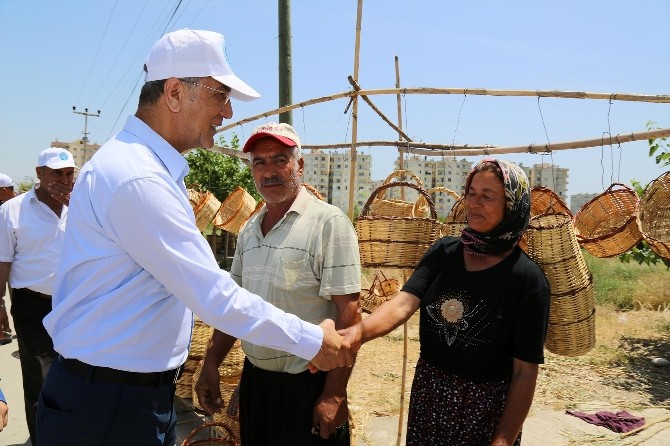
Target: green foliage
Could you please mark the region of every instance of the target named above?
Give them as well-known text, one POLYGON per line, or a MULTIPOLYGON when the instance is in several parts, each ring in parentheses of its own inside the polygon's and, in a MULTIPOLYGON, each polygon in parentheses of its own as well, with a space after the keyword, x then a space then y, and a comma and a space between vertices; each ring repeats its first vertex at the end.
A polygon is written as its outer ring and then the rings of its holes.
POLYGON ((23 181, 19 181, 16 185, 15 190, 16 194, 20 194, 28 191, 32 188, 35 183, 35 180, 29 177, 25 177, 23 181))
MULTIPOLYGON (((655 157, 655 163, 664 166, 670 166, 670 150, 667 141, 667 137, 663 137, 665 138, 651 139, 648 140, 649 150, 649 157, 655 157)), ((647 121, 647 129, 650 130, 656 129, 654 121, 647 121)))
MULTIPOLYGON (((185 178, 186 187, 202 191, 210 191, 222 202, 238 185, 247 190, 257 201, 261 198, 256 190, 250 170, 242 160, 236 157, 225 155, 201 148, 191 150, 186 156, 191 171, 185 178)), ((218 146, 239 150, 239 138, 234 135, 230 145, 221 137, 218 142, 218 146)))
POLYGON ((600 259, 585 253, 585 259, 589 270, 593 276, 593 285, 595 290, 596 300, 599 304, 609 303, 620 309, 634 309, 634 303, 632 299, 634 286, 640 274, 640 270, 632 267, 610 262, 606 259, 600 259))
POLYGON ((619 260, 623 263, 631 263, 631 261, 635 262, 641 265, 645 264, 649 266, 653 265, 664 264, 669 271, 670 269, 670 260, 662 258, 656 255, 645 241, 643 239, 634 247, 619 256, 619 260))

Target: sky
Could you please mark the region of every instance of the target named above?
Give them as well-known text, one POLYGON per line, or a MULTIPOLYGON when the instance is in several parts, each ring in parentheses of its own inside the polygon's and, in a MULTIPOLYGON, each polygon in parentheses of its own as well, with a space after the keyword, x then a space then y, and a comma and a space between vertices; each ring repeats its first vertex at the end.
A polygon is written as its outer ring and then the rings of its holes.
MULTIPOLYGON (((88 118, 89 141, 102 144, 124 125, 126 117, 135 112, 142 79, 142 65, 151 46, 163 33, 182 28, 214 30, 225 35, 227 56, 235 73, 262 94, 262 98, 249 103, 234 101, 232 122, 278 108, 278 31, 277 2, 269 0, 0 0, 0 75, 4 106, 0 108, 0 171, 19 181, 33 177, 37 154, 55 140, 70 141, 83 137, 84 116, 73 113, 72 106, 101 115, 88 118)), ((670 1, 664 0, 369 0, 363 1, 358 80, 362 89, 387 89, 396 86, 395 57, 399 60, 400 85, 404 87, 479 88, 501 90, 551 90, 654 95, 670 95, 670 1)), ((660 128, 670 128, 670 104, 601 100, 461 95, 405 95, 402 99, 402 128, 413 140, 435 144, 515 146, 603 138, 603 146, 541 154, 499 155, 504 159, 529 165, 548 162, 569 169, 568 194, 602 192, 613 182, 629 183, 634 179, 645 184, 666 171, 649 158, 647 141, 610 145, 608 136, 645 131, 648 120, 660 128)), ((355 0, 292 0, 291 5, 293 104, 351 90, 347 77, 354 74, 357 4, 355 0)), ((351 143, 352 121, 346 98, 295 110, 292 121, 304 144, 351 143)), ((395 141, 398 135, 361 100, 359 104, 357 141, 395 141)), ((393 148, 363 148, 359 150, 373 157, 372 178, 383 179, 393 170, 398 152, 393 148)), ((393 122, 397 121, 396 95, 377 95, 370 98, 393 122)), ((275 115, 220 133, 229 142, 235 133, 244 141, 256 125, 279 119, 275 115)), ((481 156, 466 158, 475 163, 481 156)))

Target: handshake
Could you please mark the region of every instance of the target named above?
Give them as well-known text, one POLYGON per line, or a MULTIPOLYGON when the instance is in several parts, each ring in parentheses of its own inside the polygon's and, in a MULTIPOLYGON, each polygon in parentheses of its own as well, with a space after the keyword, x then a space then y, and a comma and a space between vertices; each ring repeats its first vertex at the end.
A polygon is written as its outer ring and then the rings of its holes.
POLYGON ((312 373, 319 371, 328 371, 340 367, 352 367, 354 363, 355 357, 361 345, 361 338, 360 327, 358 324, 346 329, 336 331, 334 321, 330 319, 326 319, 318 325, 323 329, 324 335, 321 347, 319 351, 315 357, 311 359, 308 368, 312 373))

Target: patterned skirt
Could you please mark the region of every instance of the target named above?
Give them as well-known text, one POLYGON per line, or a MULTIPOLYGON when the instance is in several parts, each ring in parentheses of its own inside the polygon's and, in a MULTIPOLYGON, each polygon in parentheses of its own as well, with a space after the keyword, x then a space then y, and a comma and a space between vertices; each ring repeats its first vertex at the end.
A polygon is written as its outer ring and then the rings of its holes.
MULTIPOLYGON (((406 446, 472 446, 489 445, 503 412, 510 384, 508 380, 495 382, 473 382, 445 372, 429 364, 420 358, 417 365, 410 398, 406 446)), ((520 446, 521 440, 521 432, 513 445, 520 446)))

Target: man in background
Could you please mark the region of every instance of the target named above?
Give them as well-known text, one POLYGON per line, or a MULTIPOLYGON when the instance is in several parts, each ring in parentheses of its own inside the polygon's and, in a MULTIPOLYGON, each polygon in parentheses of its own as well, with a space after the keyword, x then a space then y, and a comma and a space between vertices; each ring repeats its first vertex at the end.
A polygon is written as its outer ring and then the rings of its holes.
MULTIPOLYGON (((304 165, 299 136, 289 124, 269 123, 256 127, 242 150, 249 153, 253 178, 257 189, 265 201, 265 205, 245 226, 239 234, 230 275, 236 282, 280 308, 304 319, 317 322, 326 318, 333 318, 338 329, 349 327, 360 319, 358 308, 361 269, 357 238, 351 222, 341 210, 311 195, 301 184, 304 165)), ((240 426, 242 446, 350 445, 346 388, 352 369, 347 367, 313 374, 308 371, 308 361, 286 352, 243 341, 242 346, 246 356, 240 384, 240 426)), ((234 337, 216 330, 209 344, 196 390, 202 407, 212 413, 222 410, 218 368, 235 341, 234 337)))
POLYGON ((68 212, 68 204, 75 177, 75 166, 72 154, 65 149, 49 148, 39 154, 35 172, 39 182, 31 190, 8 201, 0 207, 0 320, 7 320, 4 298, 7 283, 11 289, 11 312, 17 336, 23 383, 26 418, 32 444, 36 445, 36 410, 38 398, 42 385, 55 355, 52 340, 43 325, 42 320, 51 310, 51 297, 54 285, 54 278, 61 252, 68 212))
POLYGON ((7 175, 3 173, 0 173, 0 205, 7 201, 15 196, 15 185, 12 179, 7 175))

